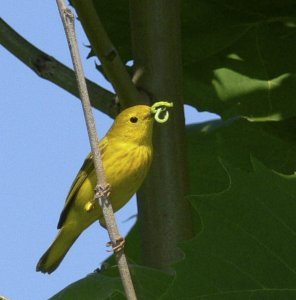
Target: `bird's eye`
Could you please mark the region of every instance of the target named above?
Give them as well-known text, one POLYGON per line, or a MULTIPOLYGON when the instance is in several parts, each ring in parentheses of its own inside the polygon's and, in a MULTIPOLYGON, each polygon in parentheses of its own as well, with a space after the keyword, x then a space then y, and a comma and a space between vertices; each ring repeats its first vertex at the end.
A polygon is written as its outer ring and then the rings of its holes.
POLYGON ((131 117, 130 120, 132 123, 136 123, 138 120, 138 118, 136 117, 131 117))

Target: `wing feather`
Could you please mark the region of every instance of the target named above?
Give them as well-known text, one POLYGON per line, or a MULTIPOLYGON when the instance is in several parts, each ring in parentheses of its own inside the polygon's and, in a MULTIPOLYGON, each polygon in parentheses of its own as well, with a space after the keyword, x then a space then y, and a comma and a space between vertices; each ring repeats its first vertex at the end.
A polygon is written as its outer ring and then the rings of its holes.
MULTIPOLYGON (((85 160, 72 185, 70 189, 67 197, 65 203, 62 213, 61 213, 57 227, 59 229, 62 227, 67 217, 68 213, 72 206, 75 200, 76 196, 77 193, 84 182, 85 180, 93 170, 94 168, 93 159, 93 155, 94 154, 90 153, 85 160)), ((105 137, 100 141, 99 146, 100 152, 102 157, 103 157, 108 141, 107 137, 105 137)))

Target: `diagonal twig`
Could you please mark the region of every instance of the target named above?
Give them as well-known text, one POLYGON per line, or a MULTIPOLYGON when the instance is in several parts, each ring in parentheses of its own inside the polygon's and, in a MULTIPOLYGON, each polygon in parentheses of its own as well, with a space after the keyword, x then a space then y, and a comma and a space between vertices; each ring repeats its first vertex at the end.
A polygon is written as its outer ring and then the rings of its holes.
MULTIPOLYGON (((65 30, 77 80, 79 90, 80 94, 89 137, 91 146, 96 174, 98 182, 96 189, 97 191, 95 197, 101 207, 110 239, 112 243, 115 247, 120 244, 118 237, 120 236, 114 216, 112 207, 108 198, 108 187, 99 149, 97 133, 89 99, 86 83, 84 77, 83 69, 79 53, 74 26, 74 16, 71 10, 67 8, 63 0, 57 0, 57 2, 65 30)), ((132 282, 126 258, 122 249, 120 252, 115 251, 115 253, 121 278, 127 299, 136 300, 136 294, 132 282)))

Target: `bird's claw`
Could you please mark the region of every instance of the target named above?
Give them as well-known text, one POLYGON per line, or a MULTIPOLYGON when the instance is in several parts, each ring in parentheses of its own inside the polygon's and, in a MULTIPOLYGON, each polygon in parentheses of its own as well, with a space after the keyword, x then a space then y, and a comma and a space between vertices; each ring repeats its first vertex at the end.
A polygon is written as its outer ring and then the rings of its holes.
POLYGON ((95 198, 104 198, 102 197, 108 198, 110 196, 111 190, 111 185, 107 183, 107 184, 103 186, 103 185, 98 184, 95 189, 95 193, 96 192, 95 198))
POLYGON ((112 250, 107 250, 108 252, 112 252, 117 253, 123 250, 125 243, 125 239, 121 236, 120 236, 116 238, 116 245, 112 245, 114 244, 110 241, 105 245, 108 247, 112 247, 112 250))

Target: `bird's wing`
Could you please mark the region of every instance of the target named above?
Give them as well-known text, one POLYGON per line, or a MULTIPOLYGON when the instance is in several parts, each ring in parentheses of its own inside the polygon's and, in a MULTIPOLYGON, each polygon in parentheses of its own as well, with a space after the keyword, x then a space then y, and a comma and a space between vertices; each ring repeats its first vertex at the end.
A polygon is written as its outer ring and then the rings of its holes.
MULTIPOLYGON (((65 204, 58 223, 57 228, 60 229, 63 225, 74 201, 75 201, 76 195, 85 180, 90 174, 94 169, 93 159, 93 155, 94 154, 90 153, 85 160, 72 185, 69 192, 65 202, 65 204)), ((105 137, 100 141, 99 146, 100 152, 102 157, 103 157, 108 141, 107 137, 105 137)))

